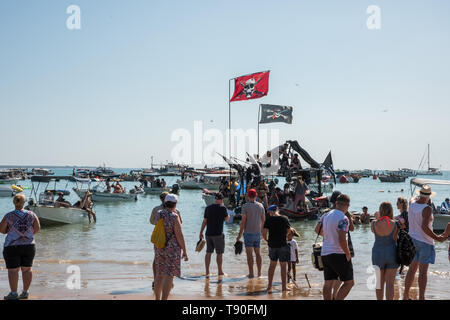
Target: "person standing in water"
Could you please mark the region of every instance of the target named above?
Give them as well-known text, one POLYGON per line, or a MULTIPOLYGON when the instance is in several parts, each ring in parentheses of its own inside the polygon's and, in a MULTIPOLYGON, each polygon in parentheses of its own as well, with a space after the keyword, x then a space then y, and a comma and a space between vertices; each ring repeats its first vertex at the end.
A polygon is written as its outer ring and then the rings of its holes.
POLYGON ((429 264, 435 264, 435 241, 444 242, 447 238, 443 235, 438 236, 434 233, 432 225, 434 219, 431 206, 430 207, 431 199, 435 194, 431 189, 429 185, 423 185, 419 192, 419 198, 412 198, 410 202, 408 215, 409 227, 409 234, 413 240, 416 251, 416 255, 410 265, 405 280, 405 285, 403 299, 409 300, 409 292, 417 270, 419 270, 419 275, 418 279, 419 287, 419 300, 425 300, 425 294, 427 282, 427 275, 429 264))
POLYGON ((371 230, 375 236, 375 241, 372 250, 372 264, 379 269, 379 273, 376 274, 381 278, 377 279, 380 287, 376 289, 376 294, 377 300, 383 300, 384 294, 384 287, 386 287, 386 300, 394 300, 394 284, 395 278, 399 265, 397 262, 397 238, 399 229, 397 227, 393 215, 393 209, 391 203, 387 202, 383 202, 380 206, 377 216, 381 216, 378 220, 371 223, 371 230))
POLYGON ((249 271, 249 278, 254 278, 253 266, 254 262, 253 257, 253 252, 255 252, 258 277, 261 277, 262 261, 260 250, 261 232, 263 228, 265 220, 265 210, 262 204, 256 201, 257 193, 255 189, 250 189, 248 192, 248 202, 242 206, 242 218, 240 226, 240 230, 236 240, 238 243, 243 233, 244 237, 244 241, 246 252, 249 271))
POLYGON ((17 194, 13 200, 15 210, 6 214, 0 223, 0 233, 7 234, 4 245, 3 255, 8 271, 8 278, 11 291, 4 299, 9 300, 28 299, 29 294, 28 291, 32 281, 32 266, 36 251, 34 235, 40 231, 40 223, 38 218, 35 213, 24 209, 24 205, 26 201, 26 197, 22 194, 17 194), (22 270, 23 290, 19 296, 17 292, 19 277, 19 270, 22 270))
POLYGON ((218 268, 218 275, 224 275, 222 268, 222 258, 225 248, 225 237, 223 233, 223 226, 224 222, 229 220, 229 216, 226 208, 223 203, 224 196, 220 193, 215 194, 215 203, 210 205, 205 208, 204 219, 201 228, 199 237, 203 240, 203 232, 206 226, 206 242, 207 246, 205 258, 206 277, 210 275, 210 265, 212 253, 216 250, 216 260, 218 268))
POLYGON ((280 216, 277 205, 273 205, 268 208, 269 216, 264 224, 263 234, 263 238, 268 242, 270 263, 268 274, 268 284, 267 291, 271 293, 272 287, 272 283, 276 266, 278 261, 280 262, 282 286, 282 291, 287 291, 287 263, 289 263, 291 255, 290 246, 287 242, 287 235, 291 230, 291 226, 286 216, 280 216))
POLYGON ((334 282, 338 280, 344 282, 338 289, 335 300, 344 300, 350 291, 354 284, 353 275, 353 266, 351 260, 351 255, 347 240, 346 235, 349 230, 349 218, 345 215, 350 205, 350 198, 344 194, 340 194, 336 200, 336 208, 323 216, 320 220, 315 229, 315 233, 323 235, 322 258, 323 263, 324 279, 323 294, 324 300, 330 300, 333 298, 332 291, 334 282))

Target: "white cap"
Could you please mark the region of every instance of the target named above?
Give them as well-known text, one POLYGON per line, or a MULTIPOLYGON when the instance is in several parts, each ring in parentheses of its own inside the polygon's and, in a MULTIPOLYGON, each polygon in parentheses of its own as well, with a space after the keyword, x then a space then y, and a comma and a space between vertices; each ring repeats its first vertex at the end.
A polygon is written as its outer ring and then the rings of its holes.
POLYGON ((170 194, 166 195, 166 196, 164 200, 164 202, 175 202, 175 204, 178 200, 177 196, 174 194, 170 194))

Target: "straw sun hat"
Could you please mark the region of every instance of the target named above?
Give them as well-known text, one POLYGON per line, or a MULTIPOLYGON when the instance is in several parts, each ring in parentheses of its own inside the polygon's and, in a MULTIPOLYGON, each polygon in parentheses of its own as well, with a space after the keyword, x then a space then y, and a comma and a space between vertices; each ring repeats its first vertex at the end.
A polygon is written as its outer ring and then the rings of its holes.
POLYGON ((416 190, 416 194, 420 196, 433 198, 436 194, 436 192, 432 192, 431 189, 432 188, 428 185, 423 185, 421 189, 420 190, 416 190))

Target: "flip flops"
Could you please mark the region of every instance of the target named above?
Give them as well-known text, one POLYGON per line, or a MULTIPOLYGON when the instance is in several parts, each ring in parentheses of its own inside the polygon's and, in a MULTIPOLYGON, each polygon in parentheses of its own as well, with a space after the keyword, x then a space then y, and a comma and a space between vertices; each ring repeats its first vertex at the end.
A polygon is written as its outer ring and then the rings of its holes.
POLYGON ((235 250, 235 254, 241 254, 243 249, 243 242, 241 241, 237 241, 234 245, 235 250))
POLYGON ((206 243, 206 240, 202 239, 201 239, 197 242, 195 251, 198 252, 200 252, 202 250, 206 243))

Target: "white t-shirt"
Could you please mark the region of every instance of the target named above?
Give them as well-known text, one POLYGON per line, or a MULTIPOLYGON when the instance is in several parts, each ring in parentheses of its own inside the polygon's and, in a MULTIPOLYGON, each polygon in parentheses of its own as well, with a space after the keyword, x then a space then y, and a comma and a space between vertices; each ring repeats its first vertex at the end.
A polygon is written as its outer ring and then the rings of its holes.
POLYGON ((292 262, 296 262, 297 259, 296 256, 295 250, 298 250, 298 246, 296 241, 293 239, 287 242, 290 246, 291 257, 290 260, 292 262))
POLYGON ((333 254, 345 254, 341 247, 339 243, 339 238, 338 231, 348 232, 349 228, 349 220, 342 211, 335 209, 322 216, 319 222, 322 224, 323 232, 323 242, 321 254, 323 256, 333 254))

